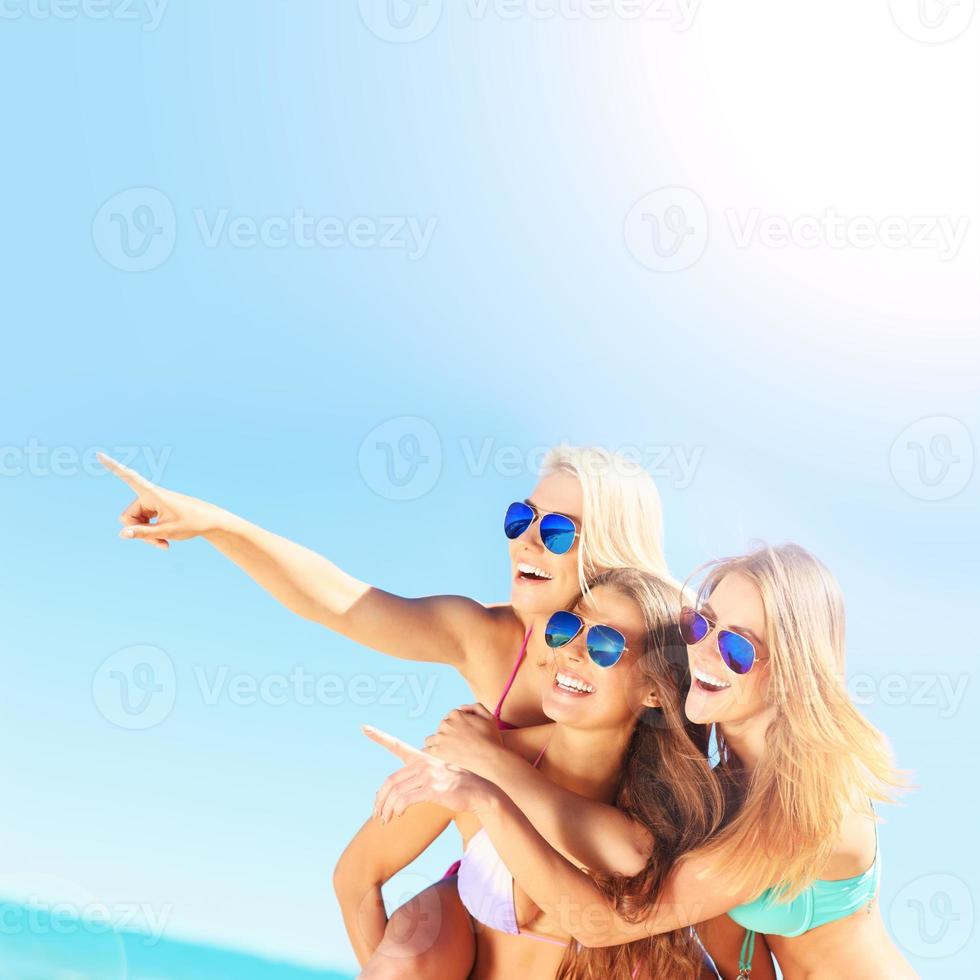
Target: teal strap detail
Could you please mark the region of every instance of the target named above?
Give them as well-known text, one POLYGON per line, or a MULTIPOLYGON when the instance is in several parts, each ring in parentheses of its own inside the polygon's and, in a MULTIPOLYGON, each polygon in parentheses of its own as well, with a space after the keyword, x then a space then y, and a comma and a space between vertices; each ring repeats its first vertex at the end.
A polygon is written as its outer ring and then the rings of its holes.
POLYGON ((737 976, 737 980, 744 980, 750 976, 754 951, 756 933, 752 930, 746 930, 741 950, 739 961, 739 972, 737 976))

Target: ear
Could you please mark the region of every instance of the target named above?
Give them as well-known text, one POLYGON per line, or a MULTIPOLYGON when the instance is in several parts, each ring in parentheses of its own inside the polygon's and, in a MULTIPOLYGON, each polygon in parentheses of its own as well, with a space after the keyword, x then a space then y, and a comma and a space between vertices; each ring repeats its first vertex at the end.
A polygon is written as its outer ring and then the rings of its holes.
POLYGON ((648 708, 661 708, 662 706, 658 692, 654 690, 649 692, 645 697, 643 701, 643 705, 648 708))

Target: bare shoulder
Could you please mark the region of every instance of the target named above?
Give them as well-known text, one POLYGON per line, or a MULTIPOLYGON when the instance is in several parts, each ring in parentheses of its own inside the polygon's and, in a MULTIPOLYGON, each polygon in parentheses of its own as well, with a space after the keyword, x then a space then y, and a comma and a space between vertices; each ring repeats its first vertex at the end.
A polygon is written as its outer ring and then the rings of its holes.
POLYGON ((839 841, 821 877, 827 880, 835 880, 857 876, 868 870, 874 862, 877 849, 877 818, 870 810, 866 812, 850 811, 846 814, 842 823, 839 841))
POLYGON ((460 614, 468 616, 470 629, 465 636, 463 645, 464 667, 461 671, 473 687, 480 686, 481 682, 495 686, 501 675, 505 678, 511 669, 520 649, 524 634, 524 626, 511 605, 486 606, 471 600, 465 600, 473 605, 466 611, 460 610, 460 614))

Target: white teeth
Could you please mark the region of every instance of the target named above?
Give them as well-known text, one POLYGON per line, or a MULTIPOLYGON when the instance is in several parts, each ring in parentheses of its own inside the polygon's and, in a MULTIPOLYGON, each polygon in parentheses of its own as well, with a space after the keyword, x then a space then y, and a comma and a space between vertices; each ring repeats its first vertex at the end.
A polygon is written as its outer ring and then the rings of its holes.
POLYGON ((546 579, 551 579, 554 577, 542 569, 524 562, 519 562, 517 567, 520 573, 534 575, 534 576, 546 579))
POLYGON ((559 687, 589 694, 594 693, 596 689, 592 686, 578 679, 559 671, 556 675, 556 680, 559 687))
POLYGON ((725 681, 713 676, 702 670, 696 669, 694 673, 696 679, 710 686, 718 688, 727 688, 731 686, 730 682, 725 681))

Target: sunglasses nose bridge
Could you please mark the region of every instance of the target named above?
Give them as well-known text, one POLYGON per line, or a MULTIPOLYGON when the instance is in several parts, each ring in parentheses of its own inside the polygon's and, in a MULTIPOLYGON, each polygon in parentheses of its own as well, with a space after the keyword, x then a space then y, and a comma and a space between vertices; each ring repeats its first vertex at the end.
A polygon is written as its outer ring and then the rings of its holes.
POLYGON ((576 634, 566 643, 559 648, 562 654, 567 658, 581 663, 587 655, 586 636, 586 630, 581 622, 576 634))

